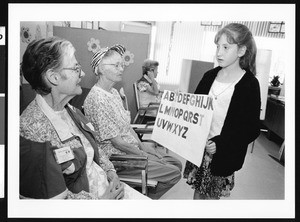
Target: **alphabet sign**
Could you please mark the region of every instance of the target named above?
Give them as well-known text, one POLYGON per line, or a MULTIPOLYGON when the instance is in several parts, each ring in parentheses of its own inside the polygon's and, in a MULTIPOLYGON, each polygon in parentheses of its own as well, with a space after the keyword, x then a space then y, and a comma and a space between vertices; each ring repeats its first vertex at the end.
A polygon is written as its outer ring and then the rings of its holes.
POLYGON ((152 139, 162 145, 180 155, 190 161, 199 166, 201 163, 204 150, 211 124, 213 111, 213 101, 212 97, 207 95, 184 93, 180 92, 176 93, 171 91, 165 90, 162 97, 152 134, 152 139))

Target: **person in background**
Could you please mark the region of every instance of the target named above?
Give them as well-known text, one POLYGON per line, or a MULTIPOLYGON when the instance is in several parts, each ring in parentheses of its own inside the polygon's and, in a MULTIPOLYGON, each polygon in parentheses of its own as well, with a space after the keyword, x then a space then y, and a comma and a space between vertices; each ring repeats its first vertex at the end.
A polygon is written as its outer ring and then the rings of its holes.
POLYGON ((194 94, 207 94, 212 96, 214 109, 212 122, 201 166, 199 167, 187 161, 184 172, 184 176, 195 191, 194 194, 194 199, 218 199, 221 197, 228 197, 234 186, 234 172, 242 168, 247 150, 248 144, 255 140, 260 134, 260 110, 261 104, 259 82, 255 76, 256 72, 255 60, 257 51, 255 42, 251 32, 244 24, 232 23, 227 25, 218 32, 215 37, 215 44, 217 45, 216 56, 219 66, 205 73, 198 85, 194 94))
MULTIPOLYGON (((147 107, 151 102, 156 103, 160 103, 161 98, 161 94, 160 87, 155 78, 157 77, 158 71, 157 71, 159 64, 159 62, 154 60, 147 59, 143 61, 142 72, 142 76, 137 82, 137 87, 139 99, 140 107, 147 107)), ((148 110, 146 114, 147 117, 153 117, 154 120, 157 114, 157 110, 148 110)), ((151 118, 147 119, 151 120, 151 118)))
POLYGON ((95 133, 91 124, 79 110, 67 103, 74 97, 82 93, 79 83, 85 75, 75 56, 75 49, 69 41, 56 37, 51 37, 46 39, 34 40, 29 44, 24 54, 21 69, 25 78, 37 93, 35 98, 20 115, 20 196, 24 198, 45 199, 53 198, 66 199, 118 199, 139 197, 143 198, 144 196, 126 185, 120 182, 113 165, 101 150, 99 150, 95 142, 95 133), (132 190, 133 195, 129 196, 132 190))
MULTIPOLYGON (((121 45, 114 45, 114 46, 102 49, 95 53, 92 58, 91 65, 94 72, 98 80, 96 84, 91 89, 84 102, 84 111, 86 116, 92 123, 97 133, 96 139, 101 149, 109 156, 113 153, 127 155, 142 155, 148 157, 148 179, 157 180, 158 184, 155 190, 149 189, 149 197, 155 199, 159 198, 179 181, 181 177, 181 173, 182 165, 180 161, 173 157, 151 147, 150 144, 142 143, 130 125, 130 115, 129 111, 125 110, 120 96, 118 92, 113 86, 122 80, 124 68, 124 61, 122 56, 126 49, 121 45)), ((126 169, 116 173, 123 178, 133 177, 140 178, 140 171, 137 169, 126 169)))

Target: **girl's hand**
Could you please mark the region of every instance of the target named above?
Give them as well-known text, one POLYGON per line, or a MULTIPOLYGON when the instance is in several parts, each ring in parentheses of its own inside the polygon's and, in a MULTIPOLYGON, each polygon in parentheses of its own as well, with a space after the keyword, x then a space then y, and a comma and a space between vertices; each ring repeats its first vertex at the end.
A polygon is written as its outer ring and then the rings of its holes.
POLYGON ((216 146, 215 142, 209 140, 207 143, 205 148, 206 150, 209 154, 212 154, 216 153, 216 146))

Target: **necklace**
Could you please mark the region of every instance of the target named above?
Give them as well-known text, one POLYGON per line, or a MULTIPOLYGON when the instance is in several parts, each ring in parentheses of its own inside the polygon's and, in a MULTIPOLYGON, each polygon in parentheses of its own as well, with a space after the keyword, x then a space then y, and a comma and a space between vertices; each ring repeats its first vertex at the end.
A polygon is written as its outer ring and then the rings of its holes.
POLYGON ((241 79, 245 73, 245 70, 243 70, 243 73, 241 77, 234 81, 227 87, 219 93, 217 94, 214 93, 212 88, 211 92, 213 95, 215 100, 217 100, 217 97, 223 93, 228 89, 235 83, 241 79))
POLYGON ((217 97, 223 93, 232 86, 235 82, 236 81, 233 82, 227 87, 222 91, 220 93, 216 94, 212 91, 214 90, 212 88, 211 92, 213 95, 215 100, 217 100, 217 97))

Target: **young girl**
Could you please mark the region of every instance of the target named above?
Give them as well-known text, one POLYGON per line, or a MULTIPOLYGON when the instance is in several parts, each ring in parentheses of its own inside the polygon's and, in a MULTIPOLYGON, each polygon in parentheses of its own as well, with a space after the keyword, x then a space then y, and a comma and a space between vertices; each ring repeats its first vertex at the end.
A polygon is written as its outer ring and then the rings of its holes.
POLYGON ((256 72, 255 60, 256 56, 256 45, 251 32, 245 25, 233 23, 227 25, 218 32, 215 37, 215 44, 217 45, 216 56, 219 66, 205 73, 194 94, 207 94, 213 96, 213 102, 214 110, 212 122, 201 166, 198 167, 187 161, 184 173, 184 176, 195 191, 194 194, 194 199, 219 199, 223 196, 229 196, 234 186, 234 172, 240 169, 243 165, 248 145, 257 138, 260 132, 260 108, 261 104, 259 83, 255 76, 256 72))

